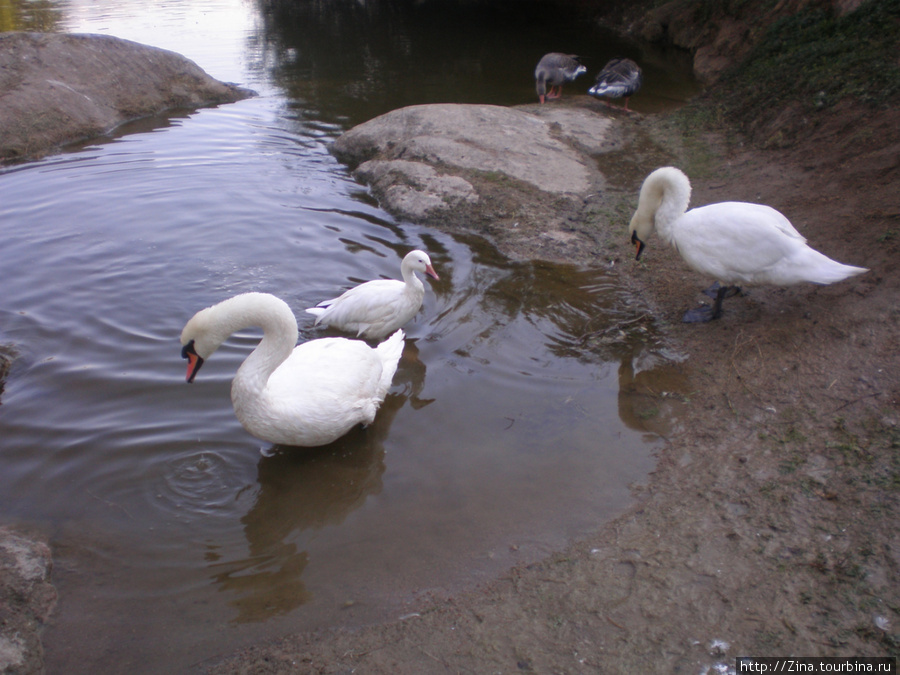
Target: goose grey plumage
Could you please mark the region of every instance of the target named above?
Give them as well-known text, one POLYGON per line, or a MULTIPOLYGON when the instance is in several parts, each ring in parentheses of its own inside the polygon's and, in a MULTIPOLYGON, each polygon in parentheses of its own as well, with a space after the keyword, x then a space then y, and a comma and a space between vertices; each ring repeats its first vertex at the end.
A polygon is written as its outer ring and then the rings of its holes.
POLYGON ((580 63, 577 56, 553 52, 543 56, 537 65, 535 72, 536 89, 540 102, 544 103, 545 99, 553 99, 560 98, 562 85, 566 82, 573 80, 579 75, 587 71, 580 63), (548 93, 547 85, 551 86, 548 93))
MULTIPOLYGON (((595 85, 588 91, 589 95, 600 98, 625 98, 624 110, 628 110, 628 99, 640 90, 642 83, 642 71, 638 64, 628 58, 616 58, 609 61, 597 76, 595 85)), ((608 101, 604 101, 607 105, 611 105, 608 101)))

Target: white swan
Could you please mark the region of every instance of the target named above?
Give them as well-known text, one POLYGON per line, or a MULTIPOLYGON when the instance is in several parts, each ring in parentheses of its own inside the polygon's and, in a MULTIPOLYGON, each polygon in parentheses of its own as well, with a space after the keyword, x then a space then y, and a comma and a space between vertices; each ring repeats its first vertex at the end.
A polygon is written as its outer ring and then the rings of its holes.
POLYGON ((181 335, 182 357, 188 359, 187 382, 192 382, 206 359, 235 331, 250 327, 261 327, 264 334, 259 344, 239 368, 232 384, 231 396, 236 416, 247 431, 258 438, 277 444, 312 447, 326 444, 342 436, 358 423, 371 424, 389 388, 404 346, 404 334, 399 330, 375 349, 360 340, 329 338, 313 340, 295 347, 298 336, 297 322, 289 306, 279 298, 265 293, 245 293, 197 312, 186 324, 181 335))
POLYGON ((355 332, 357 337, 369 339, 379 339, 392 333, 412 319, 421 307, 425 293, 424 285, 415 272, 423 272, 436 280, 440 279, 432 266, 429 256, 420 250, 414 250, 406 255, 401 264, 402 281, 390 279, 380 279, 367 282, 350 289, 337 298, 324 301, 304 311, 316 315, 315 325, 324 324, 343 331, 355 332))
POLYGON ((790 285, 805 282, 830 284, 869 270, 838 263, 808 246, 805 239, 780 212, 768 206, 741 202, 722 202, 687 210, 692 190, 687 176, 676 167, 662 167, 649 174, 642 185, 637 208, 630 222, 631 243, 637 247, 636 259, 640 259, 647 238, 655 229, 662 239, 674 247, 692 269, 712 277, 723 285, 716 290, 714 306, 686 312, 684 322, 708 321, 721 316, 723 298, 736 292, 740 284, 790 285))

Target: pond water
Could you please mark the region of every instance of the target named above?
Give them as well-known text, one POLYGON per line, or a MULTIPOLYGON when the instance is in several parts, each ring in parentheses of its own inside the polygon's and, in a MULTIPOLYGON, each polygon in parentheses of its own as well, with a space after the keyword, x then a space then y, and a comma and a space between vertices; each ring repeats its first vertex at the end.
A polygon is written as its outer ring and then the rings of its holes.
POLYGON ((181 672, 252 641, 300 630, 397 618, 424 595, 454 593, 523 560, 533 560, 589 532, 629 504, 629 486, 644 481, 654 462, 653 411, 641 406, 634 381, 659 394, 678 387, 646 331, 586 352, 585 337, 634 319, 631 301, 604 269, 505 260, 484 240, 425 229, 387 216, 331 156, 327 147, 345 128, 405 104, 455 101, 512 104, 534 101, 532 70, 542 52, 559 49, 584 54, 590 70, 622 52, 645 61, 645 90, 630 105, 645 112, 675 105, 696 91, 686 72, 663 55, 646 54, 602 32, 574 10, 543 2, 497 3, 330 2, 272 3, 245 0, 89 1, 20 4, 17 27, 105 33, 179 51, 217 78, 253 88, 261 95, 236 104, 128 124, 106 141, 0 171, 1 271, 0 342, 13 342, 19 351, 0 408, 0 518, 41 527, 52 542, 59 607, 44 635, 48 673, 181 672), (237 334, 207 362, 195 385, 186 386, 178 336, 193 312, 241 291, 268 291, 285 299, 299 316, 302 340, 322 336, 302 309, 366 279, 398 276, 401 256, 414 247, 428 251, 441 280, 428 280, 424 311, 407 328, 407 345, 393 388, 375 423, 322 450, 272 449, 243 432, 229 404, 230 378, 260 337, 252 330, 237 334))

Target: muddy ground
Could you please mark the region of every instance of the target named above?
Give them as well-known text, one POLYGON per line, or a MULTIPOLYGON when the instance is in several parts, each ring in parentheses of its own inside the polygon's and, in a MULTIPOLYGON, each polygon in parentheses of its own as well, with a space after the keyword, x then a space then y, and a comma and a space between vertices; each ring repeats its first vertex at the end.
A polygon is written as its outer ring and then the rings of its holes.
MULTIPOLYGON (((669 162, 683 167, 694 181, 693 205, 729 200, 762 201, 783 211, 816 248, 841 261, 870 268, 866 275, 828 287, 755 288, 726 302, 724 318, 707 325, 681 324, 682 311, 706 299, 698 293, 710 282, 689 270, 675 252, 653 238, 638 264, 625 234, 641 180, 623 181, 617 200, 570 215, 572 240, 552 240, 539 252, 526 232, 523 255, 612 267, 639 299, 635 318, 646 317, 683 362, 676 366, 685 384, 675 396, 634 381, 631 386, 645 399, 648 414, 670 422, 656 468, 645 484, 634 488, 636 503, 613 522, 599 523, 596 534, 540 562, 515 567, 489 584, 411 606, 405 619, 351 630, 330 630, 278 640, 201 667, 210 673, 702 673, 725 672, 737 655, 896 656, 900 639, 900 545, 898 512, 900 489, 900 171, 900 117, 895 109, 876 111, 847 103, 822 115, 802 138, 767 150, 732 133, 699 135, 671 120, 629 116, 629 123, 656 143, 623 157, 623 176, 669 162)), ((504 237, 504 248, 514 247, 515 238, 504 237)))

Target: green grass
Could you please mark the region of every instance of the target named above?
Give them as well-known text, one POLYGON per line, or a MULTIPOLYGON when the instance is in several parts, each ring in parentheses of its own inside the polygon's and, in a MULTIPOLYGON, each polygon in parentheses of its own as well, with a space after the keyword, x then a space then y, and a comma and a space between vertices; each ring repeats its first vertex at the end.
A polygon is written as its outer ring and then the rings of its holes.
POLYGON ((900 63, 896 57, 900 47, 900 0, 870 0, 855 11, 840 18, 827 9, 808 9, 775 22, 748 58, 725 76, 722 83, 726 93, 722 100, 727 115, 748 122, 766 111, 776 114, 786 102, 798 101, 804 112, 809 113, 830 107, 847 97, 874 106, 887 105, 900 99, 900 63))

